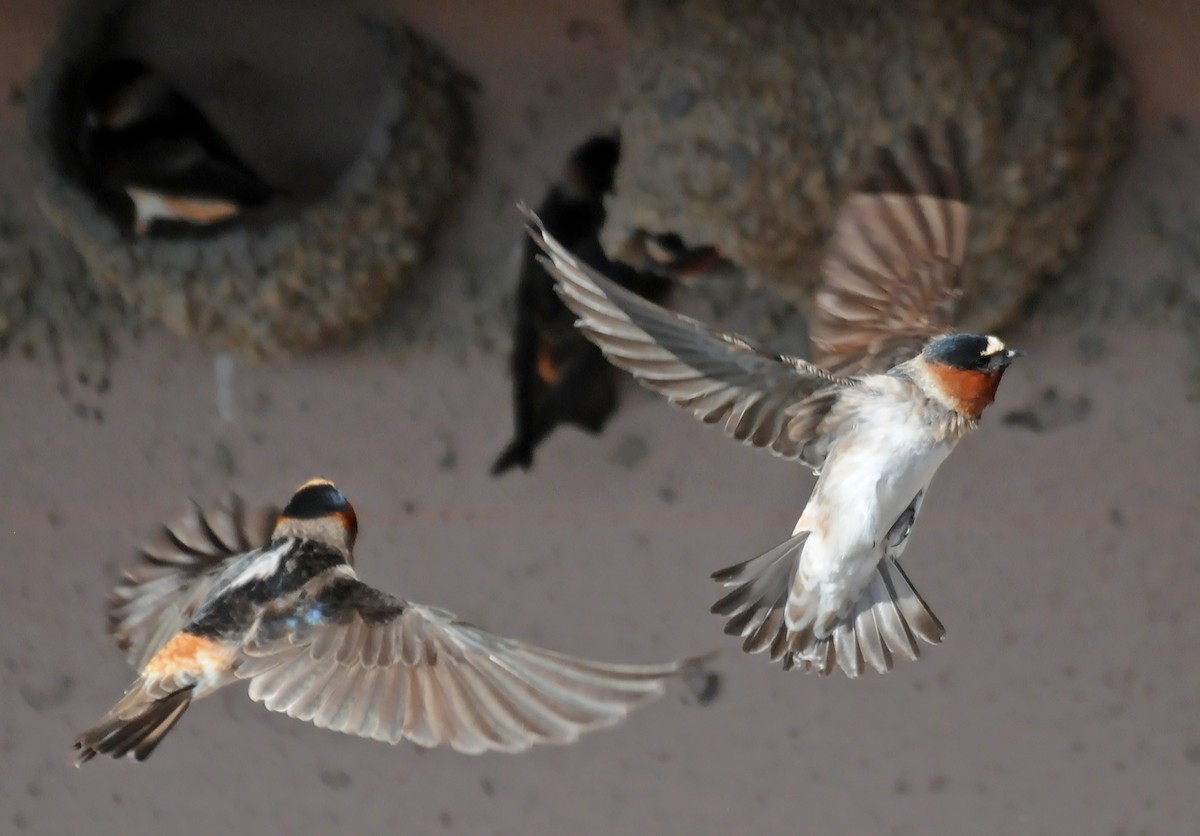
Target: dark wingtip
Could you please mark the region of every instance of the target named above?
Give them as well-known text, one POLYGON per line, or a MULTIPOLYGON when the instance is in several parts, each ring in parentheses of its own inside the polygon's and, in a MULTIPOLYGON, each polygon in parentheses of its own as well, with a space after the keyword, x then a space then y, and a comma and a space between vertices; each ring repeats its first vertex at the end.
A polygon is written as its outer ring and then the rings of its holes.
POLYGON ((497 458, 493 463, 490 470, 491 476, 496 477, 500 476, 515 466, 525 471, 529 470, 532 464, 532 456, 533 452, 531 446, 522 439, 514 439, 497 458))
POLYGON ((738 563, 734 565, 722 568, 711 573, 710 578, 716 582, 723 583, 734 579, 740 576, 745 564, 738 563))
POLYGON ((944 125, 940 150, 942 154, 935 153, 934 142, 928 129, 922 124, 913 124, 908 127, 906 139, 909 150, 909 169, 902 164, 893 150, 886 146, 876 147, 873 163, 864 179, 863 189, 878 193, 923 194, 966 202, 970 199, 971 187, 967 171, 964 134, 958 122, 951 118, 944 125))
POLYGON ((706 653, 683 660, 680 664, 679 674, 685 685, 698 705, 705 706, 715 701, 722 690, 723 680, 720 673, 712 669, 712 663, 721 651, 712 650, 706 653))
POLYGON ((952 168, 952 172, 958 188, 958 199, 968 203, 971 199, 973 192, 966 159, 966 151, 967 145, 964 131, 957 120, 949 119, 945 127, 945 135, 952 168))
POLYGON ((882 193, 913 194, 915 190, 914 186, 904 172, 891 149, 886 147, 878 147, 875 152, 875 158, 873 167, 867 177, 867 186, 871 191, 882 193))
POLYGON ((93 759, 96 755, 96 751, 90 747, 86 748, 78 740, 73 743, 72 750, 73 754, 72 759, 72 765, 78 769, 93 759))

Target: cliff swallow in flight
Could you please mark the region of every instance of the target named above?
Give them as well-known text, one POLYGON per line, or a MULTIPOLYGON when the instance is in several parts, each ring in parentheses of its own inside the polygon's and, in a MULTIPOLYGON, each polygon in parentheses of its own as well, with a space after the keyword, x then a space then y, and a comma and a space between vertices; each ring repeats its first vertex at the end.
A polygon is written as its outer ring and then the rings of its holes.
POLYGON ((530 212, 531 234, 543 251, 563 299, 579 318, 578 327, 615 363, 649 387, 740 441, 809 466, 819 477, 791 538, 765 554, 715 573, 713 578, 731 589, 712 609, 728 619, 725 632, 742 637, 747 653, 765 651, 785 667, 830 673, 836 665, 853 678, 868 668, 889 671, 896 655, 916 659, 919 640, 939 643, 945 631, 898 564, 934 473, 966 433, 976 427, 1011 361, 1020 354, 994 336, 949 332, 959 294, 957 275, 966 248, 968 215, 961 145, 954 128, 946 132, 950 162, 938 162, 923 131, 913 131, 913 171, 907 175, 890 152, 879 151, 874 188, 850 195, 840 213, 823 268, 823 288, 816 297, 812 331, 820 365, 760 349, 739 336, 719 332, 646 302, 590 269, 552 237, 530 212))
POLYGON ((156 222, 174 222, 197 226, 219 223, 237 216, 245 207, 263 204, 277 192, 242 162, 201 111, 152 68, 138 59, 118 58, 103 62, 88 78, 81 154, 91 182, 102 197, 132 215, 131 228, 136 235, 145 235, 156 222))
POLYGON ((618 665, 580 659, 491 634, 443 610, 402 600, 359 582, 352 563, 358 522, 353 507, 331 482, 319 478, 302 484, 281 513, 248 517, 239 501, 211 513, 196 510, 143 549, 143 560, 117 588, 110 606, 111 630, 140 674, 108 714, 74 741, 78 766, 98 755, 146 759, 194 701, 238 680, 249 680, 249 696, 270 709, 333 730, 392 743, 407 739, 425 747, 448 745, 463 753, 520 752, 535 744, 565 744, 592 730, 616 724, 636 707, 662 694, 667 679, 694 671, 696 661, 656 665, 618 665))
MULTIPOLYGON (((498 476, 516 465, 526 470, 532 465, 533 451, 559 423, 572 423, 593 434, 600 432, 617 407, 616 378, 600 350, 574 329, 574 317, 554 292, 554 280, 536 259, 538 249, 527 239, 524 243, 517 293, 514 347, 511 359, 515 436, 494 462, 491 473, 498 476)), ((598 238, 606 217, 604 198, 611 191, 620 152, 619 140, 613 135, 595 135, 573 150, 560 182, 552 186, 537 210, 545 228, 591 266, 624 288, 654 301, 664 300, 672 285, 669 276, 707 265, 708 248, 686 249, 679 240, 661 236, 636 235, 638 265, 609 259, 598 238)))

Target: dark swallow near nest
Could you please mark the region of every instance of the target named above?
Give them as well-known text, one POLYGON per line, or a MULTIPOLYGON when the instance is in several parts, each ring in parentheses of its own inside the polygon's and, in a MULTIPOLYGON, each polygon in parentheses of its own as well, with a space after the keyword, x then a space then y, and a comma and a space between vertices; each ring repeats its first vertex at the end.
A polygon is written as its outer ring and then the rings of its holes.
POLYGON ((726 267, 728 263, 714 246, 690 246, 677 233, 652 233, 639 228, 629 237, 616 254, 617 261, 644 271, 662 274, 681 280, 685 283, 694 276, 726 267))
MULTIPOLYGON (((600 432, 617 407, 617 380, 600 350, 574 328, 575 316, 555 294, 553 279, 537 260, 538 247, 525 240, 517 291, 514 347, 511 362, 515 436, 493 464, 491 474, 500 475, 515 465, 527 470, 531 466, 535 448, 561 423, 571 423, 593 434, 600 432)), ((659 302, 665 299, 671 287, 670 277, 707 265, 708 249, 687 249, 677 237, 637 234, 622 255, 634 263, 609 259, 598 239, 606 217, 604 198, 612 189, 620 151, 619 139, 611 134, 592 137, 572 151, 561 181, 553 185, 537 210, 547 230, 592 268, 633 293, 659 302)))
POLYGON ((951 331, 959 296, 958 271, 965 254, 969 213, 961 142, 953 129, 947 132, 948 159, 938 160, 924 132, 912 133, 912 171, 906 171, 889 151, 880 151, 872 184, 846 199, 824 262, 811 330, 819 364, 762 350, 738 335, 721 333, 657 307, 616 285, 573 255, 530 215, 532 236, 544 252, 563 299, 579 318, 579 328, 619 367, 707 423, 721 425, 732 438, 810 467, 819 477, 790 538, 767 553, 713 575, 730 590, 712 609, 727 619, 726 632, 741 637, 747 653, 766 652, 785 667, 829 673, 837 666, 853 678, 868 669, 888 671, 896 657, 916 659, 919 642, 940 643, 945 630, 898 564, 934 474, 964 436, 976 428, 1012 360, 1019 355, 997 337, 951 331))
POLYGON ((233 219, 247 207, 261 205, 278 193, 242 162, 201 111, 149 65, 137 59, 117 58, 100 64, 86 82, 81 154, 88 181, 104 201, 116 207, 134 234, 143 235, 159 224, 205 226, 233 219))
POLYGON ((402 600, 363 583, 356 575, 353 552, 359 524, 353 507, 331 482, 315 478, 300 487, 280 514, 248 515, 236 499, 206 514, 198 508, 143 548, 143 559, 118 586, 111 600, 109 627, 139 674, 112 710, 75 740, 77 766, 99 755, 146 759, 194 701, 240 680, 249 680, 249 696, 269 709, 331 730, 394 744, 405 738, 425 747, 445 745, 463 753, 520 752, 536 744, 567 744, 588 732, 620 722, 631 710, 661 695, 668 679, 694 672, 700 660, 656 665, 620 665, 581 659, 492 634, 444 610, 402 600))

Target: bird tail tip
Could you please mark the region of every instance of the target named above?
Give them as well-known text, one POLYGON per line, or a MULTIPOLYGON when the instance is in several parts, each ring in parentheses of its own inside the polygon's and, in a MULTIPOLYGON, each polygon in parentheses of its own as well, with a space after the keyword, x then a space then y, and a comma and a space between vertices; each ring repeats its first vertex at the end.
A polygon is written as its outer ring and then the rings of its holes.
POLYGON ((192 701, 192 687, 187 687, 159 699, 152 699, 139 688, 139 693, 128 695, 96 725, 80 734, 74 742, 75 757, 74 765, 80 767, 98 755, 107 755, 117 759, 131 754, 135 760, 141 761, 148 757, 179 720, 192 701))

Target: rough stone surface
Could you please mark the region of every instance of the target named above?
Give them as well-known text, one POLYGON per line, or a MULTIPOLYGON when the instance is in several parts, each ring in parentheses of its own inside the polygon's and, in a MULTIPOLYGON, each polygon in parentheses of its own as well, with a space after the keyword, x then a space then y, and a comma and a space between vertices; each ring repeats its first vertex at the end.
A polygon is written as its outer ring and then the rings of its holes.
POLYGON ((677 232, 692 244, 716 244, 728 258, 797 303, 805 303, 818 276, 819 257, 841 199, 860 179, 874 146, 896 143, 913 121, 936 126, 953 116, 964 130, 976 209, 964 282, 963 325, 991 329, 1009 320, 1041 275, 1059 270, 1077 249, 1131 135, 1132 115, 1125 71, 1106 46, 1094 10, 1079 0, 1042 4, 964 0, 854 0, 842 3, 743 2, 712 0, 684 3, 636 0, 628 5, 629 41, 617 109, 625 146, 605 241, 614 246, 635 228, 677 232))
POLYGON ((244 223, 185 236, 150 236, 130 241, 73 176, 67 134, 74 117, 61 102, 82 54, 107 48, 110 20, 123 3, 77 8, 29 86, 28 119, 32 162, 43 211, 77 248, 99 285, 116 289, 132 308, 184 335, 250 355, 269 355, 317 347, 346 338, 380 313, 388 296, 405 282, 422 259, 439 217, 469 177, 472 141, 465 98, 468 83, 437 50, 404 25, 366 23, 369 39, 382 47, 384 75, 376 123, 366 137, 361 153, 324 197, 258 215, 247 211, 244 223))
POLYGON ((102 418, 97 398, 108 389, 111 363, 121 336, 129 334, 137 320, 115 294, 99 289, 89 279, 86 267, 67 241, 42 225, 27 224, 7 202, 0 202, 0 356, 12 354, 35 358, 54 371, 60 393, 72 401, 77 413, 84 417, 102 418))

